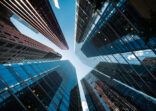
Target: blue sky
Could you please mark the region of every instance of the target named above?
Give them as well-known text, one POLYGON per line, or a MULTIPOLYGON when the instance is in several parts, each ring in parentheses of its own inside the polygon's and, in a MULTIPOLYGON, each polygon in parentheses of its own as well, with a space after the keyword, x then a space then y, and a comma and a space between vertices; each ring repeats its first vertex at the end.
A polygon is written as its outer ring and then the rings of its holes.
POLYGON ((90 71, 91 71, 91 68, 83 64, 75 54, 74 49, 74 44, 75 22, 75 0, 59 0, 59 9, 54 6, 53 0, 49 0, 51 4, 57 19, 59 23, 64 35, 67 42, 69 46, 69 50, 64 51, 60 49, 46 38, 41 34, 40 33, 36 33, 29 28, 24 25, 18 21, 15 17, 15 16, 11 18, 11 20, 21 33, 38 41, 52 48, 56 51, 60 53, 64 57, 61 59, 66 60, 70 60, 71 63, 75 66, 79 82, 80 88, 81 98, 83 102, 83 104, 87 104, 85 102, 85 98, 83 93, 82 88, 80 84, 80 80, 90 71))
MULTIPOLYGON (((41 34, 40 33, 36 33, 27 27, 22 24, 17 20, 16 21, 15 17, 12 17, 11 20, 22 33, 44 44, 52 48, 56 51, 60 53, 64 57, 61 59, 66 60, 70 60, 71 63, 75 66, 79 82, 82 103, 86 108, 86 102, 82 89, 82 85, 81 87, 80 81, 88 72, 92 70, 91 68, 83 64, 75 54, 74 49, 75 24, 75 0, 59 0, 59 8, 56 8, 54 5, 53 0, 49 0, 52 7, 55 13, 57 19, 64 34, 66 40, 69 46, 69 50, 64 51, 60 49, 46 38, 41 34)), ((142 51, 135 51, 134 53, 138 56, 140 60, 142 60, 146 57, 155 57, 155 54, 150 50, 146 50, 142 51)), ((139 62, 131 52, 127 52, 129 53, 123 53, 123 54, 127 59, 129 63, 134 64, 139 64, 139 62)), ((116 54, 117 58, 119 58, 121 63, 125 63, 125 60, 118 54, 116 54)), ((112 61, 116 62, 112 56, 110 54, 110 59, 111 57, 112 61)), ((54 0, 56 1, 58 0, 54 0)))
POLYGON ((74 50, 74 33, 75 29, 74 31, 75 27, 75 0, 59 0, 59 4, 60 8, 59 9, 54 6, 53 0, 49 0, 52 6, 53 10, 55 13, 57 19, 59 23, 64 34, 66 40, 69 46, 71 52, 72 51, 74 50))
POLYGON ((36 33, 17 20, 15 16, 12 17, 11 20, 18 29, 19 31, 25 35, 38 41, 52 48, 56 51, 62 54, 62 59, 67 59, 71 61, 75 67, 78 72, 78 76, 79 80, 83 78, 91 69, 91 68, 83 64, 76 55, 74 51, 74 40, 75 22, 75 2, 73 1, 68 2, 70 1, 65 2, 61 1, 63 2, 60 2, 60 9, 53 7, 53 9, 56 14, 56 16, 63 32, 69 46, 69 50, 62 50, 59 48, 46 38, 40 33, 36 33))

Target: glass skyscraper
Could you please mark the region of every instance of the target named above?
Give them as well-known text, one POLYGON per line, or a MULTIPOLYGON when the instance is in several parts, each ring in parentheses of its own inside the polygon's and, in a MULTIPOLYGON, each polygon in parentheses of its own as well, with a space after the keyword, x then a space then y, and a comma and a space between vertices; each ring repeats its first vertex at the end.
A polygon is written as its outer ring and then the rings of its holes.
POLYGON ((54 13, 52 9, 48 0, 35 1, 29 0, 31 1, 0 1, 0 111, 82 111, 81 102, 76 71, 73 65, 69 61, 65 60, 60 60, 62 55, 56 52, 51 48, 27 36, 22 34, 13 24, 10 19, 13 16, 17 15, 15 16, 31 29, 37 33, 40 32, 57 45, 62 49, 68 49, 68 46, 66 42, 63 34, 57 21, 54 13))
MULTIPOLYGON (((86 99, 91 98, 87 101, 91 110, 93 106, 95 110, 103 110, 103 108, 106 110, 143 110, 149 110, 153 111, 156 110, 155 104, 156 100, 156 60, 156 24, 155 20, 156 16, 156 1, 154 0, 111 0, 107 1, 103 0, 77 0, 76 21, 77 21, 76 30, 76 53, 79 57, 83 63, 93 68, 94 77, 100 81, 98 86, 92 85, 86 77, 82 81, 86 94, 86 99), (119 107, 117 103, 121 101, 118 100, 118 96, 124 101, 128 101, 126 105, 123 101, 123 107, 119 107), (97 89, 104 92, 103 96, 99 95, 99 93, 95 94, 93 90, 97 89), (112 91, 117 94, 115 97, 111 92, 108 94, 107 89, 112 91), (144 105, 142 103, 143 101, 144 105)), ((97 84, 94 80, 91 81, 95 82, 97 84)))
POLYGON ((128 111, 155 111, 156 107, 155 98, 152 97, 133 88, 126 84, 124 84, 118 80, 116 79, 112 79, 112 77, 105 75, 100 72, 93 70, 84 78, 81 81, 84 91, 85 95, 88 105, 90 111, 112 111, 110 110, 121 111, 119 110, 128 111))
POLYGON ((69 61, 49 61, 45 62, 41 61, 43 62, 38 62, 34 63, 34 62, 27 63, 9 64, 0 65, 0 70, 1 68, 0 75, 0 110, 3 111, 22 111, 26 110, 35 111, 47 111, 45 110, 52 111, 64 111, 74 109, 74 111, 80 111, 82 110, 81 105, 79 91, 75 69, 71 64, 69 61))

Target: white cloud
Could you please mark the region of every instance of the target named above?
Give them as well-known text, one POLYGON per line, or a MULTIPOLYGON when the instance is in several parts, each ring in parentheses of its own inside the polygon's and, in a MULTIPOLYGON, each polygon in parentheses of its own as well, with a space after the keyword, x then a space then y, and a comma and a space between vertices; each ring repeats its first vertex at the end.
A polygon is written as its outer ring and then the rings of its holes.
POLYGON ((142 56, 144 53, 144 51, 137 51, 134 53, 138 56, 142 56))
POLYGON ((134 55, 130 55, 127 57, 128 59, 129 60, 135 59, 135 56, 134 55))
POLYGON ((88 108, 87 104, 85 100, 86 100, 84 95, 82 87, 80 81, 86 74, 92 70, 91 68, 82 63, 72 50, 64 51, 59 48, 46 38, 42 35, 43 34, 33 32, 33 31, 24 25, 14 18, 11 18, 11 19, 13 23, 16 27, 16 28, 20 30, 20 32, 24 33, 23 34, 28 36, 35 40, 36 40, 50 47, 55 50, 55 51, 60 53, 62 56, 62 60, 70 60, 71 63, 75 66, 77 74, 79 85, 81 87, 80 90, 81 99, 82 101, 83 111, 89 111, 88 108))
MULTIPOLYGON (((135 54, 137 56, 143 56, 144 55, 144 51, 136 51, 135 54)), ((127 60, 130 60, 137 58, 132 54, 130 56, 129 54, 127 58, 129 59, 127 60)))
POLYGON ((59 0, 53 0, 54 4, 56 8, 60 9, 60 7, 58 1, 59 0))

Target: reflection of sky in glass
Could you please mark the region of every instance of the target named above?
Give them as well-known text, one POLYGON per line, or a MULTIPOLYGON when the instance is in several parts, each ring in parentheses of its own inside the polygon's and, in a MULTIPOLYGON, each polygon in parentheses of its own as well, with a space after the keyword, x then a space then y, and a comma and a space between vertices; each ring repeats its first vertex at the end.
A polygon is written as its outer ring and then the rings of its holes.
MULTIPOLYGON (((29 63, 23 63, 5 64, 0 64, 0 79, 1 77, 4 81, 5 85, 0 81, 1 96, 4 97, 0 99, 0 102, 4 101, 4 98, 6 98, 10 96, 11 95, 7 92, 8 90, 8 88, 6 86, 7 83, 8 85, 14 93, 23 89, 27 87, 25 86, 33 85, 31 84, 36 83, 37 80, 39 80, 47 75, 49 75, 50 74, 45 72, 53 71, 57 71, 59 75, 63 78, 63 80, 60 87, 59 88, 56 93, 57 93, 56 96, 54 96, 53 100, 50 105, 49 110, 51 111, 51 104, 52 106, 54 102, 55 103, 59 104, 60 99, 63 97, 63 102, 67 104, 65 105, 66 104, 61 105, 61 107, 62 111, 66 110, 64 106, 69 107, 70 91, 74 86, 76 83, 76 76, 74 76, 72 75, 76 73, 72 65, 67 61, 61 61, 55 60, 57 61, 41 62, 36 63, 29 61, 29 63), (69 70, 68 66, 72 67, 69 70), (70 76, 70 80, 69 78, 70 76), (21 83, 22 81, 22 85, 21 83)), ((57 76, 52 76, 52 78, 55 77, 57 76)))
MULTIPOLYGON (((79 80, 85 76, 85 75, 92 69, 82 63, 77 57, 75 54, 74 49, 74 39, 75 21, 75 2, 74 0, 70 1, 59 1, 59 9, 55 8, 53 3, 52 0, 50 0, 50 2, 52 6, 62 30, 66 39, 70 49, 67 51, 63 51, 61 50, 41 34, 40 33, 36 33, 28 28, 19 22, 13 17, 11 19, 13 22, 22 33, 52 48, 56 51, 60 53, 64 57, 61 59, 66 60, 70 60, 75 67, 77 72, 78 78, 79 80)), ((117 62, 125 64, 140 64, 140 63, 134 55, 135 54, 141 61, 145 59, 143 58, 150 57, 156 57, 154 53, 150 50, 142 50, 138 51, 134 51, 134 54, 131 52, 124 53, 118 54, 109 55, 90 58, 88 60, 94 64, 94 65, 101 61, 117 63, 117 62)), ((124 37, 121 39, 125 42, 129 42, 135 40, 131 38, 132 37, 135 38, 136 40, 139 39, 138 36, 135 35, 128 35, 124 37), (128 36, 132 36, 130 37, 128 36)), ((91 29, 89 33, 88 33, 86 38, 88 37, 91 31, 91 29)), ((82 99, 83 100, 85 100, 83 94, 82 99)), ((96 22, 98 22, 99 18, 97 18, 96 22)), ((82 87, 80 87, 81 91, 82 94, 82 87)), ((94 28, 94 26, 92 26, 92 31, 94 28)))
MULTIPOLYGON (((60 53, 62 55, 62 59, 65 60, 70 60, 73 65, 75 66, 78 78, 78 80, 82 79, 91 69, 92 68, 88 67, 85 65, 78 59, 73 50, 70 49, 69 51, 63 51, 61 50, 47 39, 41 34, 40 33, 36 33, 31 30, 27 27, 22 24, 18 21, 12 17, 11 19, 12 21, 21 32, 26 35, 33 38, 34 39, 52 48, 56 51, 60 53)), ((85 100, 84 95, 82 96, 82 100, 85 100)), ((82 87, 80 87, 81 91, 82 94, 82 87)), ((80 81, 79 82, 80 84, 80 81)))
MULTIPOLYGON (((55 45, 46 38, 40 33, 36 33, 36 32, 30 29, 30 27, 28 27, 23 24, 17 20, 16 16, 13 16, 11 19, 11 20, 18 29, 21 32, 25 35, 34 39, 52 48, 56 51, 60 53, 62 55, 62 59, 65 60, 70 60, 73 65, 75 66, 78 78, 78 80, 80 80, 91 70, 91 68, 85 65, 79 60, 75 54, 74 49, 74 39, 75 21, 75 1, 59 1, 59 3, 60 9, 55 8, 53 3, 52 0, 50 0, 50 2, 56 15, 56 19, 57 18, 64 35, 66 40, 68 44, 70 49, 66 51, 61 50, 55 45)), ((85 99, 84 96, 85 95, 80 95, 83 97, 81 98, 84 102, 85 99)), ((81 84, 80 87, 81 93, 82 94, 82 89, 81 84)), ((79 82, 80 85, 80 81, 79 82)))

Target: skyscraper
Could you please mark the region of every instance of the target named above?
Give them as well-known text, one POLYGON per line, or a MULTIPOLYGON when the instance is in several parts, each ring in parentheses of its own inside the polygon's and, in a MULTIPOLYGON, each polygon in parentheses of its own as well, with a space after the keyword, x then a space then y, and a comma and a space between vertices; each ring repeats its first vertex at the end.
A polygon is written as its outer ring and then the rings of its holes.
POLYGON ((78 84, 73 88, 72 89, 70 95, 70 102, 69 107, 69 111, 81 111, 82 109, 80 97, 79 87, 78 84))
POLYGON ((54 111, 64 111, 72 109, 72 108, 78 111, 82 111, 80 99, 79 90, 77 86, 77 80, 75 68, 73 67, 69 61, 53 61, 45 62, 41 61, 43 62, 36 62, 19 64, 5 65, 0 65, 1 69, 0 76, 0 104, 0 110, 3 111, 22 111, 26 110, 35 111, 47 111, 45 110, 54 111))
POLYGON ((4 7, 0 5, 0 10, 1 8, 2 12, 0 12, 0 54, 0 63, 6 63, 19 62, 25 60, 29 60, 46 59, 60 59, 61 57, 61 55, 57 53, 51 48, 44 45, 20 33, 11 22, 10 19, 10 18, 12 15, 12 13, 4 7))
POLYGON ((137 110, 146 111, 152 111, 156 110, 156 107, 155 98, 153 98, 132 88, 127 85, 122 83, 119 81, 115 79, 112 79, 111 76, 108 76, 104 74, 100 74, 102 73, 95 70, 92 70, 88 75, 84 77, 81 81, 84 91, 88 105, 89 109, 92 111, 92 110, 97 111, 108 111, 113 110, 117 111, 124 110, 139 111, 137 110))
MULTIPOLYGON (((63 36, 63 34, 58 24, 54 14, 48 1, 46 0, 37 1, 35 0, 27 1, 0 1, 0 63, 0 111, 74 111, 82 111, 81 101, 77 78, 76 71, 73 65, 69 61, 65 60, 59 60, 63 56, 56 52, 51 48, 24 35, 20 33, 10 20, 10 17, 15 13, 24 19, 26 22, 22 21, 23 23, 27 25, 27 22, 42 33, 62 49, 68 49, 67 44, 63 36)), ((36 32, 31 26, 27 26, 31 29, 36 32)))
POLYGON ((31 25, 37 30, 41 33, 51 41, 55 44, 62 49, 68 49, 68 46, 65 40, 64 36, 58 23, 54 13, 50 4, 48 0, 42 0, 38 1, 34 0, 18 1, 8 1, 2 0, 4 1, 0 1, 0 3, 11 11, 19 16, 31 25))
POLYGON ((2 21, 0 21, 0 26, 1 24, 0 31, 0 36, 1 34, 0 40, 1 54, 0 59, 0 63, 17 62, 24 60, 47 59, 58 59, 62 57, 58 54, 52 49, 51 48, 44 45, 22 34, 14 28, 8 25, 2 21))
MULTIPOLYGON (((147 96, 144 97, 150 97, 154 100, 156 96, 156 86, 155 88, 156 80, 155 70, 156 46, 156 24, 155 20, 156 14, 156 7, 155 9, 156 2, 153 0, 144 1, 136 0, 119 0, 115 1, 111 0, 107 1, 103 0, 95 1, 97 0, 77 0, 77 17, 76 22, 77 20, 76 33, 76 47, 75 51, 76 53, 82 61, 82 62, 91 67, 95 70, 99 72, 99 74, 109 77, 111 82, 115 80, 121 82, 120 86, 119 84, 118 87, 114 85, 115 88, 119 88, 118 90, 125 89, 121 84, 123 84, 130 88, 132 90, 128 90, 133 92, 132 89, 136 91, 135 93, 140 92, 147 96)), ((138 105, 136 100, 141 101, 142 98, 136 97, 135 95, 131 101, 132 101, 138 105)), ((144 110, 149 107, 145 105, 144 110)), ((123 93, 125 92, 120 92, 121 97, 123 93)), ((105 81, 101 78, 100 79, 101 81, 105 81)), ((108 99, 104 97, 105 101, 108 99)), ((88 85, 92 85, 89 82, 88 85)))
MULTIPOLYGON (((123 0, 125 1, 111 2, 111 1, 107 3, 103 4, 103 6, 99 12, 99 10, 92 12, 92 16, 89 16, 87 22, 83 23, 88 25, 87 29, 82 29, 82 34, 81 38, 85 37, 85 43, 82 47, 81 49, 86 56, 90 57, 107 54, 122 53, 131 51, 135 51, 143 49, 151 49, 155 52, 154 47, 155 49, 155 34, 154 32, 156 24, 154 19, 155 17, 155 8, 145 5, 146 2, 139 2, 139 1, 136 3, 132 1, 123 0), (146 9, 150 7, 150 11, 146 9), (146 29, 149 26, 150 30, 146 29), (136 8, 140 6, 142 8, 136 8), (96 19, 93 19, 94 15, 96 19), (151 16, 147 19, 148 17, 146 16, 151 16), (115 49, 117 50, 112 50, 115 49)), ((88 17, 81 17, 81 14, 85 14, 88 15, 90 14, 86 8, 82 10, 84 4, 80 4, 78 6, 78 13, 80 13, 77 20, 81 19, 82 20, 86 18, 88 17)), ((93 8, 91 9, 95 9, 94 8, 95 3, 90 1, 86 1, 86 3, 90 3, 93 8)), ((77 24, 77 33, 80 34, 79 29, 79 25, 81 24, 78 20, 77 24)), ((151 6, 152 3, 150 2, 152 2, 156 3, 152 0, 148 1, 151 6)), ((76 38, 80 38, 79 36, 76 36, 76 38)), ((81 0, 79 2, 81 3, 81 0)))

